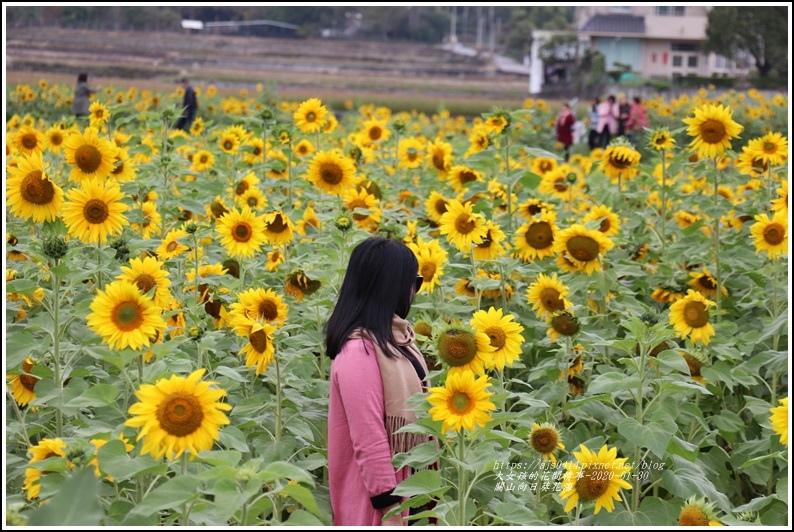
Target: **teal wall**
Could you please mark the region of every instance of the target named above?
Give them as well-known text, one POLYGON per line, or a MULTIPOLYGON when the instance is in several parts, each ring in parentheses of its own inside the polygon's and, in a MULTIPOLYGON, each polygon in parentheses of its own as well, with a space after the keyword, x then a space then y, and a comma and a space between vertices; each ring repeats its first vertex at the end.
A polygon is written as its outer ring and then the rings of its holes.
POLYGON ((606 69, 613 71, 615 62, 631 65, 633 71, 638 72, 642 72, 642 39, 622 37, 618 38, 610 37, 595 37, 593 41, 597 50, 604 54, 606 69))

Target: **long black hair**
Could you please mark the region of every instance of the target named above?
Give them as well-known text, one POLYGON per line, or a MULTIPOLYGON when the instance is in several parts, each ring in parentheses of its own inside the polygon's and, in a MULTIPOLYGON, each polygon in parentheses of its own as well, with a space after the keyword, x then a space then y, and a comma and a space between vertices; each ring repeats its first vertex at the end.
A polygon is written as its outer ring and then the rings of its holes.
POLYGON ((393 356, 386 344, 393 344, 392 321, 394 313, 405 319, 409 311, 414 294, 412 288, 415 283, 418 270, 418 262, 413 252, 402 242, 379 237, 370 237, 356 246, 352 252, 335 307, 325 327, 327 356, 332 359, 339 353, 348 337, 357 328, 367 329, 372 340, 389 356, 393 356))

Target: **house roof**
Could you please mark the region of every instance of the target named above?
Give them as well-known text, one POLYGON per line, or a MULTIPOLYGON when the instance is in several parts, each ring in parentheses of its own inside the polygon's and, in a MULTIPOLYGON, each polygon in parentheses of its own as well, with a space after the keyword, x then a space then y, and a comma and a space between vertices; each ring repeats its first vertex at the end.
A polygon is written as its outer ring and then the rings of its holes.
POLYGON ((593 33, 606 33, 613 34, 617 33, 634 34, 645 34, 645 24, 644 17, 626 14, 594 14, 581 29, 582 32, 593 33))

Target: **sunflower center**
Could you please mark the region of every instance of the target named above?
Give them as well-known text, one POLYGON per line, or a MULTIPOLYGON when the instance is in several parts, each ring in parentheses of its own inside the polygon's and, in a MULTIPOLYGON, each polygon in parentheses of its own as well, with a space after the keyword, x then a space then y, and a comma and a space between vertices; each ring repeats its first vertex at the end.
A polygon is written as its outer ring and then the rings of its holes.
POLYGON ((75 152, 75 161, 80 170, 85 173, 93 173, 98 169, 102 162, 102 155, 96 147, 89 145, 81 145, 75 152))
POLYGON ((124 301, 117 305, 113 310, 111 318, 115 326, 122 331, 126 332, 135 330, 143 323, 144 319, 142 310, 136 301, 124 301))
POLYGON ((776 148, 777 148, 776 144, 771 142, 765 142, 763 146, 763 150, 764 152, 769 154, 773 154, 776 152, 776 148))
POLYGON ((712 290, 716 289, 716 285, 714 281, 711 277, 707 275, 703 275, 698 279, 698 283, 704 288, 708 290, 712 290))
POLYGON ((607 469, 598 467, 585 467, 582 471, 582 476, 575 482, 575 488, 580 498, 586 501, 590 501, 595 500, 606 492, 610 483, 611 472, 607 469))
POLYGON ((467 364, 475 358, 477 354, 477 349, 476 340, 471 334, 464 331, 451 330, 443 334, 439 340, 438 349, 439 356, 446 362, 452 366, 462 366, 467 364))
POLYGON ((287 230, 288 227, 282 215, 280 214, 276 214, 272 222, 267 222, 267 228, 269 232, 276 233, 281 233, 287 230))
POLYGON ((50 144, 54 146, 59 146, 62 144, 63 140, 63 136, 59 133, 54 133, 50 135, 49 140, 50 144))
POLYGON ((760 159, 753 158, 752 163, 752 167, 759 170, 765 173, 768 167, 768 166, 766 162, 764 160, 760 159))
POLYGON ((478 248, 483 249, 489 249, 493 243, 493 239, 491 238, 491 234, 490 229, 483 238, 483 239, 482 243, 476 245, 478 248))
POLYGON ((557 178, 553 185, 554 189, 558 192, 564 192, 568 190, 568 184, 560 177, 561 178, 557 178))
POLYGON ((725 139, 726 135, 725 125, 720 120, 709 119, 700 124, 700 135, 704 142, 711 144, 721 143, 725 139))
POLYGON ((709 321, 709 317, 706 305, 699 301, 691 301, 686 304, 683 313, 684 320, 689 327, 696 328, 704 327, 709 321))
POLYGON ((542 209, 540 205, 536 204, 531 204, 527 206, 526 211, 529 215, 530 217, 540 213, 542 212, 542 209))
POLYGON ((252 196, 250 196, 247 200, 247 205, 250 207, 255 207, 258 205, 258 201, 256 197, 252 196))
POLYGON ((461 184, 469 182, 476 181, 477 177, 475 173, 471 171, 467 170, 466 171, 462 171, 459 175, 459 179, 461 184))
POLYGON ((268 340, 266 332, 263 330, 259 330, 250 334, 249 335, 249 341, 252 347, 259 353, 264 353, 268 346, 268 340))
POLYGON ((412 148, 407 151, 407 159, 411 162, 415 162, 420 154, 414 149, 412 148))
POLYGON ((338 165, 334 164, 322 164, 320 171, 320 176, 322 180, 326 183, 333 185, 339 184, 343 178, 343 174, 342 170, 338 165))
POLYGON ((553 232, 551 226, 548 222, 536 222, 529 227, 525 234, 525 239, 528 245, 535 249, 544 249, 549 247, 553 241, 553 232))
POLYGON ((667 140, 667 137, 664 135, 660 135, 655 139, 655 143, 658 147, 659 146, 666 144, 667 140))
POLYGON ((380 139, 382 135, 382 130, 379 126, 375 126, 370 128, 368 134, 370 139, 374 141, 376 141, 380 139))
POLYGON ((220 319, 220 313, 222 305, 221 300, 215 300, 211 301, 207 301, 204 306, 205 312, 209 315, 215 319, 220 319))
POLYGON ((25 360, 22 365, 22 369, 24 373, 19 375, 19 381, 23 387, 32 392, 34 391, 35 385, 39 378, 29 374, 34 366, 35 365, 27 360, 25 360))
POLYGON ((218 218, 229 212, 221 202, 217 201, 213 201, 210 205, 210 210, 214 217, 218 218))
POLYGON ((45 205, 50 203, 54 197, 55 193, 54 187, 50 180, 45 178, 41 170, 34 170, 26 175, 23 180, 20 187, 20 192, 23 199, 30 203, 37 205, 45 205))
POLYGON ((251 227, 248 223, 244 222, 238 222, 234 227, 232 232, 232 236, 235 241, 240 242, 246 242, 252 238, 253 232, 251 227))
POLYGON ((223 148, 228 151, 233 149, 234 145, 234 142, 230 140, 225 140, 223 144, 223 148))
POLYGON ((708 526, 709 521, 707 516, 698 506, 687 506, 682 509, 679 515, 679 526, 708 526))
POLYGON ((548 454, 553 452, 557 448, 558 440, 556 431, 550 428, 544 427, 532 432, 530 438, 530 444, 535 451, 542 454, 548 454))
POLYGON ((262 154, 263 150, 259 146, 255 146, 253 150, 253 154, 256 158, 257 157, 262 154))
POLYGON ((443 153, 434 153, 432 159, 433 164, 436 169, 439 170, 445 170, 444 157, 443 153))
POLYGON ((601 222, 599 227, 599 231, 603 233, 605 233, 609 231, 611 227, 611 223, 609 219, 608 218, 604 218, 601 222))
POLYGON ((156 412, 156 416, 160 427, 170 435, 180 437, 191 435, 200 427, 204 418, 204 414, 201 403, 195 395, 181 391, 170 393, 159 405, 156 412))
POLYGON ((420 269, 420 273, 426 282, 433 279, 435 275, 437 267, 434 263, 424 263, 420 269))
MULTIPOLYGON (((368 205, 362 200, 354 200, 348 204, 348 208, 353 211, 357 208, 367 209, 368 205)), ((358 221, 362 221, 367 219, 368 215, 365 214, 353 213, 353 218, 358 221)))
POLYGON ((609 161, 611 166, 620 169, 625 169, 631 165, 631 160, 627 157, 621 154, 618 154, 611 157, 609 161))
POLYGON ((278 317, 278 310, 277 306, 275 302, 271 300, 265 300, 259 303, 258 312, 260 316, 268 322, 273 321, 278 317))
POLYGON ((139 274, 135 279, 135 283, 141 293, 145 294, 154 287, 157 286, 157 283, 153 276, 149 274, 139 274))
POLYGON ((488 336, 490 340, 490 345, 498 350, 505 348, 507 336, 504 330, 499 327, 491 327, 485 331, 488 336))
POLYGON ((305 118, 307 122, 314 122, 316 119, 317 118, 315 113, 313 111, 309 111, 311 112, 306 113, 305 118))
POLYGON ((124 162, 122 161, 118 161, 116 166, 115 166, 111 172, 111 174, 116 175, 118 175, 122 173, 124 169, 124 162))
POLYGON ((594 260, 598 257, 600 249, 598 243, 592 238, 588 236, 577 235, 569 239, 566 245, 568 252, 577 260, 584 262, 588 262, 594 260))
POLYGON ((23 135, 21 140, 21 144, 24 148, 28 150, 32 150, 36 148, 38 143, 36 135, 33 133, 29 133, 24 135, 23 135))
POLYGON ((539 298, 544 308, 545 309, 551 312, 565 310, 563 298, 557 290, 549 287, 542 290, 539 298))
POLYGON ((83 206, 83 215, 87 222, 94 224, 102 224, 109 216, 109 211, 107 205, 102 201, 98 199, 91 199, 83 206))
POLYGON ((466 235, 472 232, 475 228, 476 224, 473 218, 465 213, 458 216, 455 221, 455 227, 458 233, 466 235))
POLYGON ((439 215, 442 215, 447 212, 447 204, 446 200, 437 200, 434 207, 436 211, 439 215))
POLYGON ((781 225, 776 223, 772 223, 764 228, 763 232, 763 236, 766 243, 772 245, 779 245, 784 241, 786 232, 784 227, 781 225))
POLYGON ((473 406, 473 402, 469 396, 469 395, 464 392, 456 392, 451 395, 448 402, 449 408, 455 415, 464 415, 469 413, 473 406))
POLYGON ((177 249, 178 245, 176 241, 172 241, 168 243, 166 247, 166 251, 170 252, 174 252, 177 249))
POLYGON ((577 319, 568 313, 563 313, 557 315, 552 318, 551 323, 552 328, 558 333, 567 336, 571 336, 579 331, 579 324, 577 319))
POLYGON ((554 166, 553 163, 546 161, 542 161, 539 166, 539 169, 541 173, 546 173, 552 170, 554 166))

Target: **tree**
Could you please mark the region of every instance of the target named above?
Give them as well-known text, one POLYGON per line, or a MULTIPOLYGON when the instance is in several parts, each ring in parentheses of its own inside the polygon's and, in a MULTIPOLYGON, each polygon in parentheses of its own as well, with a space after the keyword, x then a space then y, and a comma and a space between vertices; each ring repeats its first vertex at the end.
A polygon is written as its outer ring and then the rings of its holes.
POLYGON ((755 66, 760 77, 766 77, 774 67, 783 73, 787 71, 789 20, 788 6, 782 6, 721 6, 715 7, 709 11, 706 32, 706 41, 703 46, 705 53, 713 52, 732 60, 739 58, 744 54, 749 54, 755 61, 755 66))
POLYGON ((510 15, 502 20, 506 20, 504 31, 504 42, 506 54, 520 61, 524 56, 530 52, 532 43, 532 30, 571 30, 573 26, 573 8, 569 6, 530 6, 526 7, 510 7, 510 15))

